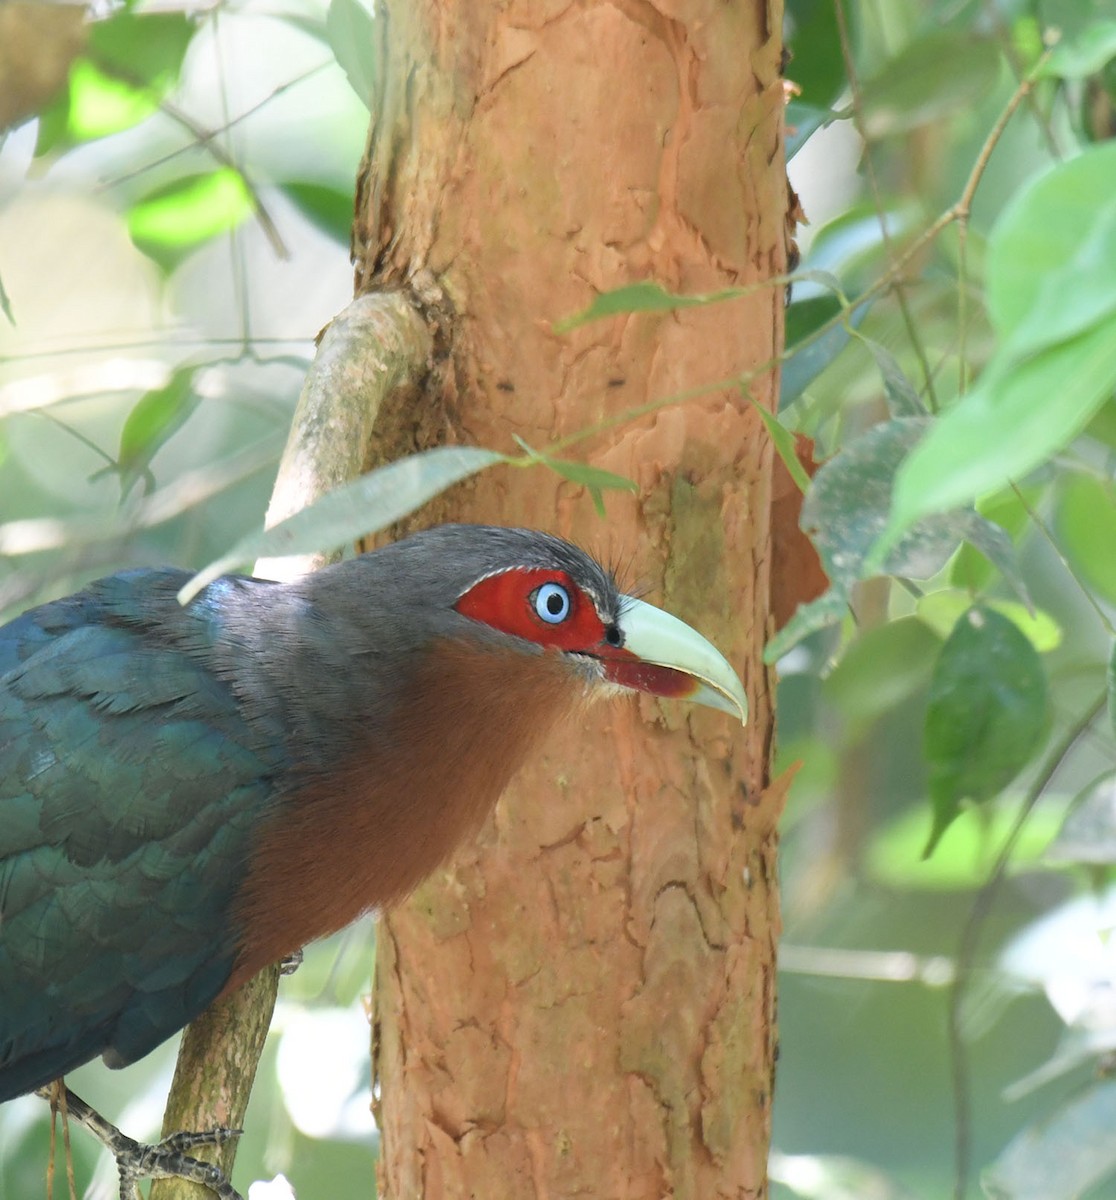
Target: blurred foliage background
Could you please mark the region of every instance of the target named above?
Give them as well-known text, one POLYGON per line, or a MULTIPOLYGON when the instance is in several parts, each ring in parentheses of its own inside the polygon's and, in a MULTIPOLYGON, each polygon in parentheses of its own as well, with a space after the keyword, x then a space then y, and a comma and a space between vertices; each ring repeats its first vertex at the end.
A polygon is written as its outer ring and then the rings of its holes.
MULTIPOLYGON (((820 462, 804 514, 835 585, 778 636, 780 768, 799 764, 784 830, 779 1073, 772 1175, 776 1197, 1109 1197, 1116 1188, 1116 1085, 1106 1077, 1116 1038, 1110 865, 1116 858, 1116 782, 1109 697, 1116 593, 1116 403, 1116 18, 1109 0, 787 0, 790 174, 804 211, 803 262, 788 311, 781 425, 811 438, 820 462)), ((353 184, 376 88, 369 11, 356 0, 246 0, 193 7, 171 4, 39 5, 0 3, 0 610, 6 616, 122 566, 166 562, 199 568, 259 525, 315 334, 352 294, 347 251, 353 184)), ((286 980, 237 1165, 238 1186, 284 1172, 302 1197, 365 1198, 372 1186, 366 1015, 372 922, 311 949, 302 970, 286 980)), ((88 1066, 69 1082, 135 1137, 156 1133, 176 1049, 173 1043, 123 1073, 88 1066)), ((0 1108, 0 1196, 43 1195, 49 1124, 43 1103, 25 1098, 0 1108)), ((79 1135, 73 1144, 80 1187, 113 1195, 112 1165, 79 1135)), ((611 309, 640 308, 636 292, 611 309)))

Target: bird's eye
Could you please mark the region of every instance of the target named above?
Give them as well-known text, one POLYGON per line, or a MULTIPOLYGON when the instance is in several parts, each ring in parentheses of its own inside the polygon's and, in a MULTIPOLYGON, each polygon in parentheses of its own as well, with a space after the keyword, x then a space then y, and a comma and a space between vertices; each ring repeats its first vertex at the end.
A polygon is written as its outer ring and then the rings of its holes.
POLYGON ((559 624, 569 617, 571 610, 571 600, 568 590, 557 583, 545 583, 535 590, 532 596, 535 611, 539 618, 549 624, 559 624))

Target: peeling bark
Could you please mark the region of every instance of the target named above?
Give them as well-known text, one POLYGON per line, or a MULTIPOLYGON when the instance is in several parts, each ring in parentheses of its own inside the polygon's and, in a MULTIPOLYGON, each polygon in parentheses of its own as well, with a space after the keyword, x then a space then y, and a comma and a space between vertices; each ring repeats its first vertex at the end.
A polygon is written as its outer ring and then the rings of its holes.
MULTIPOLYGON (((384 26, 382 93, 358 187, 357 278, 360 290, 419 286, 438 292, 439 366, 420 400, 381 414, 374 438, 383 458, 444 440, 514 451, 513 432, 539 446, 592 429, 575 454, 638 482, 638 497, 609 493, 603 525, 583 490, 542 470, 495 469, 460 486, 424 513, 424 520, 477 520, 548 528, 618 561, 624 580, 712 637, 739 669, 752 701, 753 720, 743 735, 723 714, 648 699, 600 704, 580 726, 558 729, 505 796, 481 838, 382 923, 376 982, 375 1067, 382 1090, 381 1195, 397 1198, 490 1196, 699 1197, 765 1195, 774 1051, 775 831, 782 789, 770 786, 771 686, 760 655, 768 631, 770 451, 759 420, 739 390, 715 386, 774 358, 781 335, 781 292, 761 290, 729 305, 616 318, 557 336, 552 323, 585 307, 597 292, 647 277, 683 293, 752 284, 784 269, 787 191, 781 144, 780 11, 776 5, 685 0, 497 4, 392 0, 384 26), (624 414, 698 388, 697 397, 633 417, 624 414)), ((773 405, 774 373, 750 385, 751 398, 773 405)))

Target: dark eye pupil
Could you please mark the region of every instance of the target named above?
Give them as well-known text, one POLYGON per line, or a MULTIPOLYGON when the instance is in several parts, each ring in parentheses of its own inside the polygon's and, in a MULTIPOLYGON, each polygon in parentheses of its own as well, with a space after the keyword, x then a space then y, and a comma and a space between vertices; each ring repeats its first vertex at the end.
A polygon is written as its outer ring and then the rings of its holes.
POLYGON ((546 607, 549 613, 555 616, 560 615, 563 611, 565 603, 564 598, 557 592, 553 592, 545 600, 546 607))

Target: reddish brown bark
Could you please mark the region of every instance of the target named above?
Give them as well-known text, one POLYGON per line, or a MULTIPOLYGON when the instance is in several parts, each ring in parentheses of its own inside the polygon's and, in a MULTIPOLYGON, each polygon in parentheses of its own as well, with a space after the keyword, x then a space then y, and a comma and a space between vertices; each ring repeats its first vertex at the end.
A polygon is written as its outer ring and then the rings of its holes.
MULTIPOLYGON (((776 628, 783 628, 799 606, 820 596, 830 585, 814 545, 799 525, 804 495, 780 457, 775 457, 773 468, 771 514, 771 588, 770 609, 776 628)), ((812 478, 820 464, 814 460, 813 440, 797 434, 795 441, 795 454, 808 475, 812 478)))
MULTIPOLYGON (((647 277, 685 293, 753 283, 783 270, 787 192, 781 151, 780 8, 759 3, 481 3, 476 0, 413 0, 389 4, 380 102, 357 200, 358 288, 410 287, 440 323, 441 364, 423 401, 380 414, 376 447, 383 458, 443 440, 514 450, 513 432, 535 445, 608 424, 576 454, 638 482, 638 496, 609 495, 607 523, 599 520, 584 491, 540 469, 492 471, 431 507, 424 520, 482 520, 552 529, 621 562, 630 583, 716 640, 741 672, 753 705, 745 732, 720 713, 650 700, 599 704, 587 719, 560 727, 514 782, 479 838, 382 924, 377 976, 377 1067, 382 1088, 382 1194, 392 1197, 751 1196, 764 1194, 774 1050, 775 834, 780 799, 767 783, 773 714, 761 647, 768 631, 770 446, 752 409, 737 390, 711 388, 695 399, 628 420, 630 409, 734 377, 772 359, 780 343, 781 296, 774 288, 719 307, 616 318, 558 336, 552 322, 584 307, 597 292, 647 277)), ((752 385, 751 396, 770 406, 776 380, 768 374, 752 385)))

